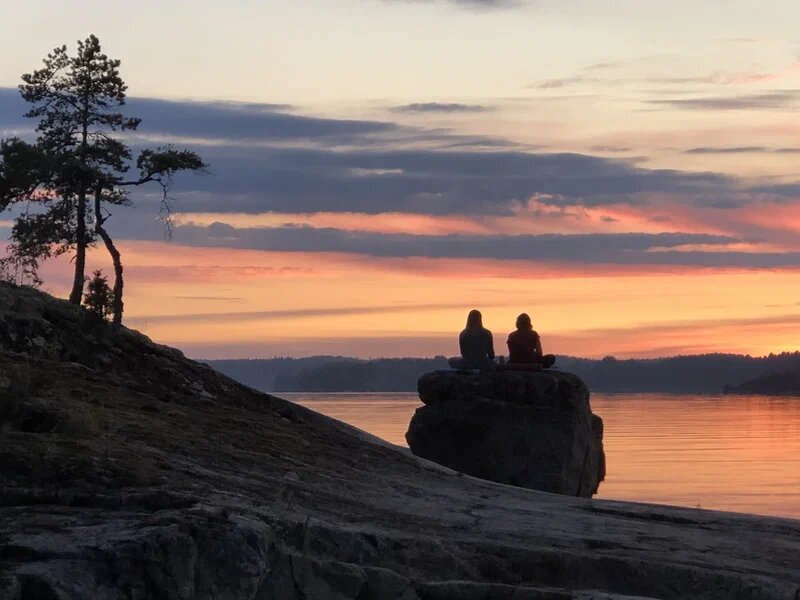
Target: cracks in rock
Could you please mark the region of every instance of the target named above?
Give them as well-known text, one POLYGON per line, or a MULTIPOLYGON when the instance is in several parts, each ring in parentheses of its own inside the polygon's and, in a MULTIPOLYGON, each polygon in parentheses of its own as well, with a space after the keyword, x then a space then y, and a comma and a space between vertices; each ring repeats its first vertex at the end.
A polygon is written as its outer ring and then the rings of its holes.
POLYGON ((689 525, 699 528, 709 530, 713 528, 699 521, 685 517, 680 516, 654 512, 639 512, 628 510, 602 507, 594 505, 587 506, 578 506, 579 509, 594 513, 620 517, 627 519, 635 519, 653 522, 660 522, 681 525, 689 525))
POLYGON ((307 600, 307 596, 303 590, 301 585, 298 581, 296 577, 295 568, 295 559, 293 555, 288 555, 289 567, 289 573, 292 580, 294 589, 297 597, 300 600, 307 600))

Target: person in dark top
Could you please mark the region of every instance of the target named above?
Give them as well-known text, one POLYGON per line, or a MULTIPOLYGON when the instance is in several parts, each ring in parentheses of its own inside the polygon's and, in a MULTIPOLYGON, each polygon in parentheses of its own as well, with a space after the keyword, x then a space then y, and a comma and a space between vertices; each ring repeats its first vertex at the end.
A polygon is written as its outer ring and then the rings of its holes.
POLYGON ((449 363, 451 367, 461 369, 482 369, 491 368, 495 357, 492 332, 483 327, 481 313, 477 310, 472 310, 468 316, 465 329, 459 334, 460 357, 450 359, 449 363))
POLYGON ((509 352, 509 363, 525 365, 539 365, 544 368, 551 367, 555 361, 555 356, 551 354, 543 355, 540 336, 533 328, 530 315, 523 313, 518 316, 516 323, 517 330, 510 334, 507 341, 509 352))

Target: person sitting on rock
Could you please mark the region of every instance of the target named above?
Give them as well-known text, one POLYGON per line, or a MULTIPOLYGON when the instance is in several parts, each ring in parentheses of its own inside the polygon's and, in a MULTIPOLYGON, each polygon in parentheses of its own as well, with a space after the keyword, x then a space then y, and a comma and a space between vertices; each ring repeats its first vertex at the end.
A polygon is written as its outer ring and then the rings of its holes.
POLYGON ((517 330, 510 334, 507 341, 509 352, 509 365, 537 365, 542 368, 551 367, 555 361, 555 356, 551 354, 544 355, 542 349, 540 335, 533 329, 530 315, 523 313, 518 316, 516 323, 517 330))
POLYGON ((485 369, 493 367, 495 355, 493 345, 493 337, 491 331, 483 327, 482 320, 482 314, 477 310, 471 310, 468 316, 466 326, 459 336, 459 344, 462 356, 449 359, 450 367, 458 369, 485 369))

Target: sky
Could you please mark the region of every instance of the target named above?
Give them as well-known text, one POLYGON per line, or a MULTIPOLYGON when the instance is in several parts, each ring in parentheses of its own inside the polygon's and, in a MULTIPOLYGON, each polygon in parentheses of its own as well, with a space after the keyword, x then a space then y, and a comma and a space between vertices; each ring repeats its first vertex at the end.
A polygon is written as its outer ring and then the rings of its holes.
MULTIPOLYGON (((594 357, 644 357, 707 352, 768 353, 799 349, 800 288, 800 3, 787 1, 467 0, 143 1, 139 2, 31 0, 0 5, 0 136, 34 136, 16 87, 52 48, 96 33, 108 54, 122 61, 121 74, 129 85, 127 111, 144 121, 125 141, 137 148, 167 144, 194 149, 210 164, 208 174, 177 177, 174 189, 177 226, 168 240, 158 219, 159 189, 136 192, 133 207, 116 209, 106 225, 124 252, 127 324, 201 359, 339 354, 365 357, 453 355, 468 311, 479 307, 501 353, 518 312, 530 312, 546 352, 594 357)), ((67 259, 45 264, 45 290, 65 296, 71 277, 67 259)), ((104 252, 91 252, 91 267, 112 271, 104 252)), ((13 214, 0 214, 0 235, 7 237, 13 214)))

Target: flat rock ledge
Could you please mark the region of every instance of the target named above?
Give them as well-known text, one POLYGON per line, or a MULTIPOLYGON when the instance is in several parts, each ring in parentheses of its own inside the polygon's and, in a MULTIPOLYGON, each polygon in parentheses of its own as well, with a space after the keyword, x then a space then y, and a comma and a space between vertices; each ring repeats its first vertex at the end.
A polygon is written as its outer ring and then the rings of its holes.
POLYGON ((414 454, 469 475, 501 483, 565 495, 591 497, 605 476, 605 459, 602 442, 603 428, 602 419, 591 412, 588 389, 579 377, 569 373, 551 370, 535 372, 513 371, 491 371, 473 372, 442 370, 423 375, 418 382, 419 394, 424 406, 416 410, 405 438, 414 454))

